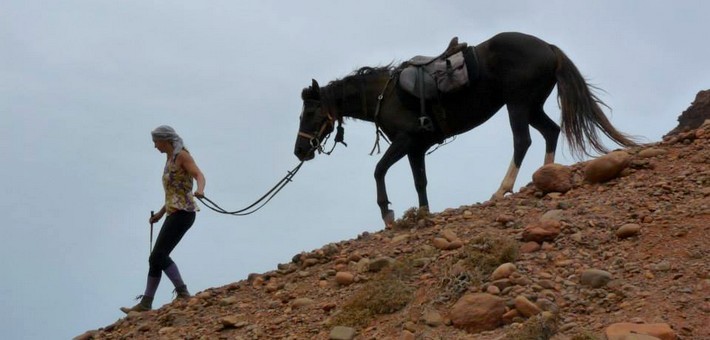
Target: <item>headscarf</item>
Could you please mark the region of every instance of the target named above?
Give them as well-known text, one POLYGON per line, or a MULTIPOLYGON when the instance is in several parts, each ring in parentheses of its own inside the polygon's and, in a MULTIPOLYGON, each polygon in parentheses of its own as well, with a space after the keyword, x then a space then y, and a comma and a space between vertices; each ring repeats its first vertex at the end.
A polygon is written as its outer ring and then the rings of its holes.
POLYGON ((163 140, 170 141, 173 147, 173 155, 177 155, 184 147, 182 138, 177 134, 173 128, 167 125, 161 125, 153 130, 151 133, 153 140, 163 140))

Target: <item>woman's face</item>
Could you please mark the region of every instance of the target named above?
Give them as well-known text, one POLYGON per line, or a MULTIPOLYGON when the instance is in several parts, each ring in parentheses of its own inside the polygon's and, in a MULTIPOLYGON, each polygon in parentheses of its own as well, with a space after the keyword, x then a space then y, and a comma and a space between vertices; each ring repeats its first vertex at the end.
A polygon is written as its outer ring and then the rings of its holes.
POLYGON ((169 149, 168 149, 171 145, 169 141, 165 140, 153 140, 154 144, 154 147, 160 151, 162 153, 167 153, 169 149))

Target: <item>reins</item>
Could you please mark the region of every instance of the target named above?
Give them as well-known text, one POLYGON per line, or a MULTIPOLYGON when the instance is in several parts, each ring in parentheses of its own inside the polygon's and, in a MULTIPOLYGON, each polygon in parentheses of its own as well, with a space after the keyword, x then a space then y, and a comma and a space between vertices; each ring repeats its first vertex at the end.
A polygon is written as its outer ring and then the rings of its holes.
POLYGON ((255 202, 243 209, 235 211, 228 211, 221 207, 205 196, 197 198, 203 205, 212 210, 219 213, 236 216, 244 216, 249 215, 259 210, 267 204, 272 199, 288 184, 303 165, 304 161, 302 161, 294 168, 272 188, 265 194, 255 202))

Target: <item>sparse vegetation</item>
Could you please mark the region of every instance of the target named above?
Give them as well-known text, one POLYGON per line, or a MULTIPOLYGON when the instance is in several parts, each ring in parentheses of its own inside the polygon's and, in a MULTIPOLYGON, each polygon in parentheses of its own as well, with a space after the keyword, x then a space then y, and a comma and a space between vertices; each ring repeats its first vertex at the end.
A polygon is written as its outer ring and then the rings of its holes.
POLYGON ((539 314, 530 318, 523 323, 522 327, 506 335, 506 340, 547 340, 557 333, 558 328, 557 323, 558 321, 556 315, 546 312, 545 313, 539 314))
POLYGON ((395 221, 392 226, 393 229, 398 230, 426 227, 433 225, 433 223, 430 219, 431 215, 428 209, 424 208, 418 208, 412 207, 404 212, 403 216, 395 221))
POLYGON ((407 283, 416 270, 412 260, 406 259, 402 261, 398 261, 379 273, 359 289, 350 300, 345 303, 340 311, 334 315, 330 322, 331 324, 355 327, 365 326, 378 315, 394 313, 405 307, 413 298, 414 289, 407 283))
POLYGON ((518 258, 518 246, 516 241, 506 237, 487 234, 482 234, 472 240, 465 247, 457 260, 456 264, 460 264, 463 268, 458 268, 454 271, 455 264, 453 263, 449 266, 448 273, 442 281, 444 286, 443 293, 438 300, 441 301, 449 301, 457 299, 466 292, 469 286, 482 284, 498 266, 504 263, 513 262, 518 258))
POLYGON ((589 331, 581 331, 583 332, 577 334, 573 336, 570 340, 601 340, 601 338, 595 335, 589 331))

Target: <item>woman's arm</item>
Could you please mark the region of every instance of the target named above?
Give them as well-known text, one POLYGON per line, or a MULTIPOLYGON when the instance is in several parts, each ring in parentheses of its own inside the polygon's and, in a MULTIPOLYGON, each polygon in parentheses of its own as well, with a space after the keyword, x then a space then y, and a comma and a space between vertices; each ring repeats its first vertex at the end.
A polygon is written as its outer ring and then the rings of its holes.
POLYGON ((160 210, 158 212, 151 216, 150 220, 149 218, 149 223, 156 223, 162 218, 166 211, 165 206, 162 206, 160 210))
POLYGON ((187 172, 196 180, 197 184, 197 188, 193 194, 197 197, 204 197, 204 191, 206 183, 205 177, 195 162, 191 155, 187 152, 180 152, 176 160, 177 165, 181 166, 187 172))

